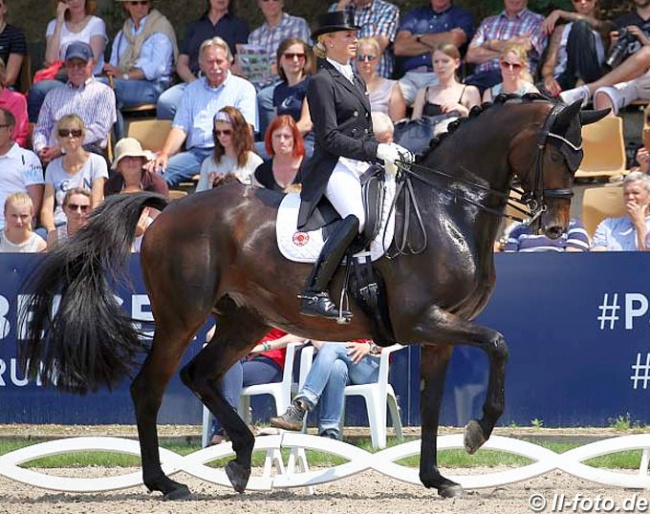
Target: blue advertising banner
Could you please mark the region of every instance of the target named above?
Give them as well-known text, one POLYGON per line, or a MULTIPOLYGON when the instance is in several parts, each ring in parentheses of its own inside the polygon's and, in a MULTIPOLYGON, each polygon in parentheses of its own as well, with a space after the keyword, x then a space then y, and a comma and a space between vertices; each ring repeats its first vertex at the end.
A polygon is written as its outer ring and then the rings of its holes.
MULTIPOLYGON (((643 253, 547 254, 505 254, 496 256, 498 279, 494 297, 477 321, 502 332, 510 346, 506 395, 506 412, 500 424, 516 423, 525 426, 535 419, 542 420, 545 426, 605 426, 621 415, 645 424, 650 422, 650 342, 650 286, 642 278, 647 256, 643 253)), ((19 286, 41 256, 0 254, 0 423, 48 423, 81 424, 134 423, 134 416, 127 382, 113 392, 105 391, 81 397, 26 383, 16 365, 16 339, 21 332, 16 325, 16 310, 21 301, 19 286)), ((488 363, 483 351, 460 346, 454 353, 445 387, 442 422, 448 425, 459 425, 480 414, 487 381, 488 363)), ((403 424, 419 425, 419 349, 416 344, 407 351, 398 352, 391 366, 391 381, 399 398, 403 424)), ((159 423, 201 424, 201 407, 198 401, 181 383, 176 373, 170 384, 159 417, 159 423)), ((150 319, 148 299, 141 280, 138 260, 135 256, 130 264, 135 289, 116 291, 126 310, 136 319, 150 319)), ((362 400, 348 404, 346 424, 362 424, 366 421, 362 400)), ((199 334, 185 355, 185 363, 200 350, 205 334, 199 334)))

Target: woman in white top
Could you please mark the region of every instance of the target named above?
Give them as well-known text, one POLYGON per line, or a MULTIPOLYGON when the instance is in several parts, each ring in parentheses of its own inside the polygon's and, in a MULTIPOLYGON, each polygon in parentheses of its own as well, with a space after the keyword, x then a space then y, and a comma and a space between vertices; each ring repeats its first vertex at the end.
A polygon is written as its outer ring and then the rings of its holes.
MULTIPOLYGON (((72 42, 79 41, 89 44, 92 48, 95 61, 94 74, 101 75, 104 62, 104 53, 108 40, 105 22, 100 18, 94 15, 97 9, 96 0, 54 0, 56 17, 49 22, 46 31, 46 48, 44 66, 49 66, 59 61, 64 61, 67 48, 72 42)), ((63 85, 66 80, 65 75, 59 74, 56 79, 41 81, 31 86, 28 97, 28 105, 29 121, 33 123, 37 122, 39 111, 46 95, 49 91, 63 85)))
POLYGON ((368 93, 372 111, 386 113, 394 122, 406 117, 406 104, 398 81, 386 79, 377 74, 377 69, 381 55, 380 43, 372 37, 358 39, 356 62, 357 70, 366 83, 368 93))
POLYGON ((57 124, 57 139, 64 154, 50 162, 46 170, 44 196, 41 211, 41 223, 49 232, 66 221, 62 206, 67 191, 72 188, 79 187, 91 190, 91 209, 97 207, 103 199, 103 191, 104 183, 108 177, 107 165, 103 157, 97 154, 88 152, 82 146, 85 134, 85 127, 83 121, 75 114, 63 116, 57 124))
POLYGON ((47 247, 45 240, 35 233, 32 228, 32 221, 34 214, 34 207, 30 196, 25 193, 14 193, 7 197, 4 206, 5 227, 2 233, 0 233, 0 252, 17 253, 44 252, 47 247))
POLYGON ((461 64, 461 57, 457 47, 452 44, 446 43, 437 47, 433 52, 432 57, 433 69, 438 79, 438 84, 418 90, 413 106, 412 119, 418 119, 424 116, 436 116, 456 111, 460 117, 467 117, 471 109, 480 103, 480 93, 475 86, 465 85, 457 81, 456 73, 461 64))
POLYGON ((256 169, 263 161, 261 157, 253 152, 253 138, 248 124, 239 110, 230 105, 219 110, 214 118, 214 139, 215 143, 214 154, 203 161, 200 172, 200 178, 196 188, 197 192, 211 189, 217 181, 227 174, 232 174, 241 182, 245 184, 251 184, 253 175, 256 169))
POLYGON ((66 218, 66 222, 47 234, 47 242, 48 250, 52 250, 57 244, 66 240, 71 237, 81 228, 87 224, 90 211, 91 201, 91 194, 87 189, 75 187, 66 192, 63 202, 63 211, 66 218))
POLYGON ((524 46, 518 43, 509 43, 505 45, 500 54, 500 65, 502 77, 502 82, 484 91, 483 98, 483 102, 491 102, 500 94, 510 94, 520 96, 530 93, 539 93, 539 91, 532 81, 532 77, 528 68, 527 52, 524 46))

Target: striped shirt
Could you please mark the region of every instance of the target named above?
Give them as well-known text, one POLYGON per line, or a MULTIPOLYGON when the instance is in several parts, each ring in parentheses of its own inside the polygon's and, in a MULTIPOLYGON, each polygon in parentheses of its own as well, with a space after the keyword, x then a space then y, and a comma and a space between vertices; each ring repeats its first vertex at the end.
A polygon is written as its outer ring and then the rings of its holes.
POLYGON ((6 66, 10 54, 17 54, 25 56, 28 54, 27 44, 23 30, 17 27, 7 24, 0 35, 0 58, 2 58, 6 66))
POLYGON ((274 27, 270 27, 267 22, 251 32, 247 43, 263 47, 269 56, 271 64, 275 64, 277 50, 281 42, 290 37, 296 37, 301 39, 308 44, 311 42, 309 25, 305 19, 285 13, 283 12, 279 26, 274 27))
POLYGON ((57 146, 55 134, 57 121, 67 114, 76 114, 84 121, 86 134, 84 140, 84 144, 97 143, 100 147, 105 148, 107 144, 108 134, 116 120, 116 101, 113 89, 91 77, 81 87, 76 87, 69 82, 62 87, 58 87, 47 93, 39 114, 33 137, 33 148, 37 153, 47 146, 57 146))
POLYGON ((240 110, 247 122, 255 128, 258 126, 257 115, 257 98, 255 89, 252 83, 229 72, 228 76, 220 86, 216 88, 208 86, 207 79, 203 77, 187 85, 183 93, 180 104, 173 121, 173 126, 182 130, 187 134, 186 148, 214 148, 213 129, 213 118, 220 109, 226 106, 232 106, 240 110))
MULTIPOLYGON (((504 10, 500 14, 488 17, 482 21, 469 46, 479 47, 490 40, 508 40, 516 36, 523 36, 530 35, 532 46, 529 56, 529 67, 531 74, 535 75, 542 53, 546 45, 547 39, 546 33, 542 29, 542 24, 544 17, 529 10, 525 9, 509 18, 504 10)), ((499 69, 499 59, 496 58, 477 65, 473 73, 480 73, 499 69)))
POLYGON ((589 238, 586 230, 584 226, 579 220, 571 219, 566 232, 556 239, 552 239, 542 234, 534 234, 527 225, 519 224, 514 224, 507 237, 507 241, 503 251, 506 252, 542 252, 546 251, 565 252, 568 248, 579 251, 589 251, 589 238))
MULTIPOLYGON (((347 11, 353 15, 355 24, 361 27, 358 33, 359 38, 365 37, 382 36, 386 37, 390 43, 394 42, 399 24, 399 8, 392 4, 383 0, 372 0, 368 5, 361 7, 357 7, 353 0, 347 8, 347 11)), ((392 50, 388 48, 383 53, 377 68, 377 75, 387 78, 391 78, 392 76, 394 61, 392 50)), ((337 11, 337 3, 335 2, 329 7, 329 12, 337 11)))
MULTIPOLYGON (((600 223, 596 229, 592 243, 592 248, 599 247, 605 247, 607 251, 638 251, 636 230, 628 216, 616 218, 607 218, 600 223)), ((646 218, 646 225, 648 228, 648 235, 646 238, 646 245, 650 246, 650 216, 646 218)))

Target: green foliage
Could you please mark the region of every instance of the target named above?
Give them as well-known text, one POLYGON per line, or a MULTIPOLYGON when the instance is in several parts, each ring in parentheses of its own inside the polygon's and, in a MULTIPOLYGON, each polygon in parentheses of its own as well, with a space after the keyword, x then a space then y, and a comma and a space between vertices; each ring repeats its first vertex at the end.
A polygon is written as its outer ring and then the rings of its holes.
POLYGON ((531 426, 535 427, 536 428, 542 428, 543 426, 543 420, 536 418, 532 420, 531 421, 531 426))

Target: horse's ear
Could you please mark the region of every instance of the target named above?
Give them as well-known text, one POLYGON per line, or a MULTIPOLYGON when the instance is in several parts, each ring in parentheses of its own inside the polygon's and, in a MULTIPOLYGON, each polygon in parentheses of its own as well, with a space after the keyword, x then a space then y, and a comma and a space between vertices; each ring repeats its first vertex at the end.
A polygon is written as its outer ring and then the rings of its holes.
POLYGON ((599 121, 610 113, 611 109, 609 108, 598 110, 599 111, 589 110, 581 111, 580 116, 581 124, 582 126, 594 123, 599 121))
POLYGON ((581 101, 577 101, 565 108, 558 114, 553 126, 557 133, 564 133, 568 128, 573 120, 579 115, 581 107, 581 101))

